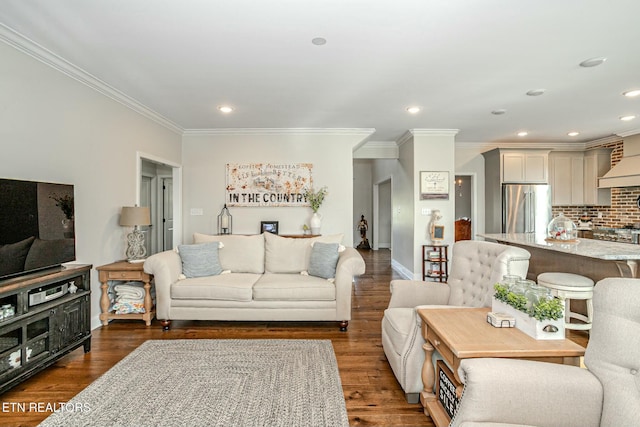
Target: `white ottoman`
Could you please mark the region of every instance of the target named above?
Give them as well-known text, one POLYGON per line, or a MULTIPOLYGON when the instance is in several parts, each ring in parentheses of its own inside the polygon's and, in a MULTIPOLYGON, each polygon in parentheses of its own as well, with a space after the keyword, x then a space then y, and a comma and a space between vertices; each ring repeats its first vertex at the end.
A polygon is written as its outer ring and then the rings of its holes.
POLYGON ((565 328, 576 330, 590 330, 593 316, 593 304, 592 300, 593 296, 594 281, 586 277, 571 273, 549 272, 538 275, 537 279, 538 285, 543 286, 550 289, 551 294, 557 297, 563 301, 565 309, 565 328), (570 299, 586 301, 587 316, 570 311, 570 299), (577 319, 586 323, 570 323, 571 318, 577 319))

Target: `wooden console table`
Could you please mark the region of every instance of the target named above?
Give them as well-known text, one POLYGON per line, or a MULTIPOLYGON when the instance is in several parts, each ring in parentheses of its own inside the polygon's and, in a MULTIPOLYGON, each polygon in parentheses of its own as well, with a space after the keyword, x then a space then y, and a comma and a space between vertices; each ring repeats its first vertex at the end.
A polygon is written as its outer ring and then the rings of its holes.
POLYGON ((100 303, 101 309, 100 319, 105 327, 110 319, 133 319, 144 320, 147 326, 150 326, 155 313, 150 292, 151 286, 152 275, 145 273, 143 269, 143 263, 130 263, 126 261, 120 261, 95 268, 99 273, 99 279, 102 291, 100 303), (118 314, 110 312, 110 301, 108 295, 108 281, 141 281, 145 290, 144 305, 145 313, 118 314))
POLYGON ((434 392, 435 370, 432 359, 433 353, 436 349, 451 369, 454 376, 457 397, 461 397, 462 383, 457 372, 462 358, 515 358, 567 364, 579 366, 580 359, 586 349, 570 340, 537 340, 514 328, 496 328, 487 323, 486 318, 490 308, 445 308, 431 309, 427 308, 418 310, 422 323, 422 334, 426 341, 423 347, 425 351, 425 360, 422 371, 423 390, 420 397, 426 415, 431 417, 436 427, 449 425, 450 417, 434 392))

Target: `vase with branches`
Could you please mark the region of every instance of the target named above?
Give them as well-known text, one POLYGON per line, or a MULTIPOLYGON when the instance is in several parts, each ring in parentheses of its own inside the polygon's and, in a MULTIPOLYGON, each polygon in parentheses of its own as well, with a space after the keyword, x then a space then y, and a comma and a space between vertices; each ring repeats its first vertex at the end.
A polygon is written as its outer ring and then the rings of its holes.
POLYGON ((309 202, 312 209, 315 214, 319 209, 328 193, 326 185, 316 192, 311 188, 306 189, 303 195, 309 202))
POLYGON ((327 196, 328 192, 326 187, 323 187, 317 191, 315 191, 311 188, 306 189, 303 194, 307 201, 309 201, 311 207, 314 213, 313 214, 310 221, 311 229, 311 234, 320 234, 320 230, 321 226, 322 216, 317 212, 323 202, 325 197, 327 196))

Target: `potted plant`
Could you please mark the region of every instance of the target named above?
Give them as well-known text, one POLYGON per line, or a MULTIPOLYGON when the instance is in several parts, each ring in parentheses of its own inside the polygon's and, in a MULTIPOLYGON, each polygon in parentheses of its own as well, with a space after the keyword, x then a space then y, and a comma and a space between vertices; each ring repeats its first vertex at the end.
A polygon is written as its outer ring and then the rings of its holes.
POLYGON ((316 192, 312 188, 308 188, 304 191, 303 195, 310 205, 314 213, 310 221, 311 229, 311 234, 319 234, 321 225, 322 216, 317 212, 324 200, 328 193, 326 185, 316 192))
POLYGON ((564 306, 561 300, 557 298, 543 298, 538 301, 529 304, 525 295, 510 291, 507 286, 497 283, 494 287, 495 292, 492 305, 492 311, 508 314, 512 316, 516 319, 515 326, 519 329, 536 339, 564 339, 564 306))

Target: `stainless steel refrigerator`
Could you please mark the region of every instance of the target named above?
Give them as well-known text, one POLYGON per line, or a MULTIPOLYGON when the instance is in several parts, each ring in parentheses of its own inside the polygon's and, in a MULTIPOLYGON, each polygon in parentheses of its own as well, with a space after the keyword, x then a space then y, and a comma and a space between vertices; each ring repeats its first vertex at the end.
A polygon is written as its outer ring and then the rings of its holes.
POLYGON ((546 228, 552 218, 551 199, 551 190, 549 185, 545 184, 502 184, 502 233, 546 233, 546 228))

